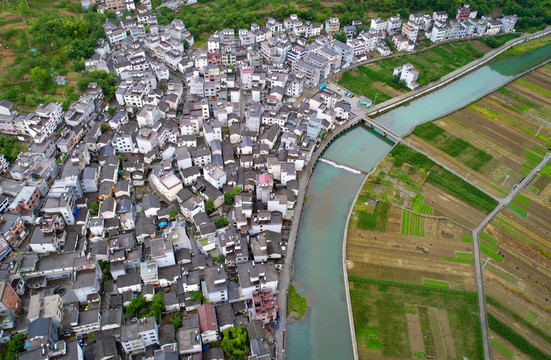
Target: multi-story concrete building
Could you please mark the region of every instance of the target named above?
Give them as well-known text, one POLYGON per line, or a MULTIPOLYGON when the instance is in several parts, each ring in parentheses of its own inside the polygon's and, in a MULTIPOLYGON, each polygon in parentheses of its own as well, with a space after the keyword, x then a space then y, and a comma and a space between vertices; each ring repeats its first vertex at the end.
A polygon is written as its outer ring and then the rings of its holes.
POLYGON ((8 281, 5 280, 0 282, 0 313, 14 312, 14 314, 18 314, 22 307, 22 302, 19 296, 8 281))
POLYGON ((457 12, 456 19, 461 20, 471 19, 475 19, 477 15, 477 10, 473 10, 470 6, 469 4, 464 4, 463 6, 459 7, 457 12))
POLYGON ((413 41, 411 42, 416 42, 419 30, 419 25, 411 21, 407 21, 409 22, 403 24, 402 29, 402 35, 403 35, 409 39, 407 40, 413 41))
POLYGON ((387 27, 386 31, 388 35, 393 35, 399 32, 402 26, 402 22, 399 14, 395 15, 397 16, 391 16, 391 17, 387 19, 387 27))
POLYGON ((325 23, 325 32, 328 34, 332 35, 332 34, 340 32, 340 22, 338 18, 329 18, 325 23))

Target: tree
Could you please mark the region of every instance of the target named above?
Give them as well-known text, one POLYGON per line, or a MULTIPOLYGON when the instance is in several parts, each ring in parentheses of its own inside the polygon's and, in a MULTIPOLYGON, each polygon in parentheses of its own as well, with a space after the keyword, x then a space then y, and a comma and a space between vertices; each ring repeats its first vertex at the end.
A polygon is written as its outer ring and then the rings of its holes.
POLYGON ((200 291, 192 291, 190 294, 190 300, 197 302, 202 302, 204 299, 203 293, 200 291))
POLYGON ((111 114, 111 116, 115 113, 115 109, 113 107, 109 106, 107 111, 110 116, 111 114))
POLYGON ((500 46, 500 42, 494 37, 490 37, 485 40, 486 45, 487 45, 492 48, 498 48, 500 46))
POLYGON ((221 217, 220 217, 215 220, 215 224, 216 228, 221 228, 225 227, 229 225, 229 222, 225 216, 221 217))
POLYGON ((180 327, 182 326, 182 319, 180 314, 177 314, 176 317, 175 317, 172 319, 170 321, 176 330, 180 327))
POLYGON ((17 8, 17 12, 22 15, 28 15, 30 11, 30 9, 26 2, 21 1, 18 5, 17 8))
POLYGON ((95 202, 91 204, 89 208, 92 213, 97 214, 99 210, 99 204, 96 202, 95 202))
POLYGON ((146 307, 147 303, 145 298, 142 294, 140 296, 133 298, 130 304, 126 307, 125 312, 127 314, 131 316, 135 316, 137 314, 146 307))
POLYGON ((76 72, 80 72, 85 70, 85 66, 84 59, 82 58, 80 59, 71 60, 70 63, 71 69, 76 72))
POLYGON ((242 189, 238 187, 234 187, 233 189, 233 193, 236 194, 240 194, 244 191, 242 189))
POLYGON ((179 216, 179 211, 174 209, 169 211, 169 219, 173 220, 174 219, 175 219, 178 214, 179 216))
POLYGON ((215 210, 215 207, 213 199, 208 199, 205 203, 205 211, 208 213, 210 213, 215 210))
POLYGON ((8 162, 12 163, 16 160, 19 155, 23 150, 21 143, 18 141, 17 137, 13 136, 9 136, 4 134, 0 134, 0 154, 4 154, 5 157, 8 162))
POLYGON ((213 256, 212 258, 213 262, 218 262, 220 264, 225 264, 225 256, 222 254, 217 255, 219 256, 213 256))
POLYGON ((249 353, 250 349, 249 345, 249 341, 246 329, 240 325, 234 329, 234 327, 227 329, 223 331, 223 338, 221 342, 221 346, 228 360, 241 360, 245 358, 249 353))
POLYGON ((224 202, 228 205, 233 205, 235 197, 233 191, 226 191, 224 194, 224 202))
POLYGON ((333 34, 333 38, 344 43, 346 43, 346 34, 343 30, 342 32, 333 34))
POLYGON ((77 85, 80 91, 85 91, 88 86, 89 82, 97 82, 102 88, 103 94, 110 100, 114 93, 117 89, 118 79, 116 75, 112 73, 110 73, 103 71, 95 70, 91 72, 84 72, 84 77, 83 77, 77 81, 77 85))
POLYGON ((182 42, 183 43, 184 49, 189 49, 190 47, 190 46, 188 41, 184 39, 182 42))
POLYGON ((37 66, 31 69, 30 73, 30 77, 33 85, 37 90, 41 91, 45 91, 49 89, 54 85, 53 80, 48 71, 45 69, 37 66))
POLYGON ((104 133, 108 131, 109 131, 110 127, 109 124, 105 123, 103 123, 100 125, 100 129, 102 133, 104 133))
POLYGON ((155 316, 158 322, 160 317, 160 316, 162 312, 163 312, 167 309, 166 308, 164 304, 164 293, 162 292, 157 292, 153 297, 151 307, 151 315, 155 316))
POLYGON ((0 354, 0 359, 5 360, 15 360, 17 359, 19 354, 24 350, 25 339, 25 335, 21 334, 17 334, 12 337, 12 339, 5 344, 7 348, 8 349, 6 354, 5 354, 2 358, 0 354))

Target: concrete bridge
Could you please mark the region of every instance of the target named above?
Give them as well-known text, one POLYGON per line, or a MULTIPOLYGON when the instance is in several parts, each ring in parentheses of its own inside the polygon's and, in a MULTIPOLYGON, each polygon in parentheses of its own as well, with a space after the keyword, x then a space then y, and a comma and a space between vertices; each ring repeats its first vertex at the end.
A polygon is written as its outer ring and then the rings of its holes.
POLYGON ((385 137, 390 138, 396 143, 400 142, 402 139, 402 137, 398 135, 391 130, 370 118, 366 116, 362 119, 364 121, 366 125, 372 129, 374 129, 378 130, 381 134, 381 135, 385 137))

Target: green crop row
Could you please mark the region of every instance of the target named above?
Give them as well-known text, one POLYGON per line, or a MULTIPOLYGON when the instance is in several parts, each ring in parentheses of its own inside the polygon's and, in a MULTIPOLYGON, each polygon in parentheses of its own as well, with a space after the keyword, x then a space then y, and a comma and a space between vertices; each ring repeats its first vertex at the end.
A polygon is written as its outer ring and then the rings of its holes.
POLYGON ((516 212, 520 215, 524 217, 527 217, 528 215, 528 210, 514 202, 511 202, 508 206, 510 209, 516 212))
POLYGON ((484 242, 480 242, 480 248, 483 253, 489 256, 493 259, 499 262, 503 262, 503 258, 498 254, 498 250, 496 249, 492 246, 484 242))
POLYGON ((443 257, 442 259, 445 261, 455 262, 469 264, 474 264, 474 260, 464 259, 448 257, 443 257))
POLYGON ((530 148, 530 150, 542 156, 545 156, 547 153, 547 151, 538 147, 539 146, 533 145, 530 148))
POLYGON ((524 325, 531 329, 534 333, 538 335, 551 344, 551 335, 544 332, 533 324, 528 321, 523 317, 514 312, 499 302, 495 299, 486 295, 487 303, 497 308, 500 312, 508 314, 512 316, 515 320, 515 321, 524 325))
POLYGON ((518 194, 513 201, 514 202, 522 206, 528 210, 530 209, 530 202, 531 200, 525 196, 521 194, 518 194))
POLYGON ((485 240, 489 243, 496 245, 497 244, 497 240, 496 240, 492 237, 484 233, 481 233, 480 236, 483 240, 485 240))
POLYGON ((429 141, 434 139, 445 132, 445 130, 431 122, 427 122, 418 126, 413 130, 413 134, 425 140, 429 141))
POLYGON ((543 159, 543 157, 532 152, 526 149, 523 150, 523 151, 526 156, 527 159, 532 161, 536 163, 536 164, 542 161, 543 159))
POLYGON ((506 356, 511 359, 513 358, 513 353, 502 345, 493 339, 490 340, 490 341, 492 345, 506 356))
POLYGON ((408 283, 391 280, 387 280, 370 278, 351 274, 348 275, 348 280, 357 283, 362 283, 386 286, 391 286, 408 289, 427 290, 440 293, 454 295, 460 295, 464 297, 469 300, 468 302, 472 304, 477 304, 477 293, 464 290, 435 287, 420 284, 408 283))
POLYGON ((488 313, 488 325, 490 329, 491 329, 515 346, 517 348, 530 356, 534 359, 547 360, 551 360, 551 356, 545 353, 541 350, 532 344, 522 336, 496 318, 490 313, 488 313))
POLYGON ((425 285, 438 287, 441 288, 449 288, 449 284, 448 282, 424 278, 423 280, 423 284, 425 285))

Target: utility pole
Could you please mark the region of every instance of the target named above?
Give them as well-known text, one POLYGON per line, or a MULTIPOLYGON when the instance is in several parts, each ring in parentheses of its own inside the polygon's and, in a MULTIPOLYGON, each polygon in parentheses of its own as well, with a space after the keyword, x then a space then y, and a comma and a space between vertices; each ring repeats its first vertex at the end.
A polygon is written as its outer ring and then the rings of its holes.
POLYGON ((508 179, 510 175, 508 173, 505 177, 505 178, 501 186, 503 187, 505 183, 508 179))
POLYGON ((544 125, 540 125, 540 127, 535 135, 535 137, 537 137, 543 126, 544 125))
POLYGON ((377 100, 378 92, 376 92, 375 100, 374 101, 373 105, 375 105, 377 100))

